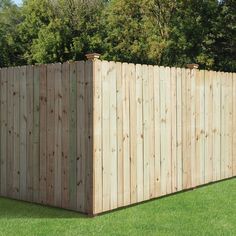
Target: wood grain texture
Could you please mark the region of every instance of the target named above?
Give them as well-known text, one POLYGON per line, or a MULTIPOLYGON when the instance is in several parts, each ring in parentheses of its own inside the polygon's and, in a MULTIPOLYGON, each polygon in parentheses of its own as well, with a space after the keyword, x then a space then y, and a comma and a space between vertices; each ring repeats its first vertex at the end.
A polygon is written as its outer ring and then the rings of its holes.
POLYGON ((20 133, 19 124, 19 111, 20 113, 19 101, 20 77, 19 68, 17 67, 18 68, 14 68, 14 78, 13 97, 13 112, 14 116, 13 121, 13 147, 14 145, 13 154, 13 192, 14 198, 19 199, 20 185, 20 155, 19 157, 20 151, 20 136, 19 131, 20 133))
POLYGON ((40 75, 39 88, 40 90, 39 94, 40 98, 40 103, 39 107, 40 117, 39 116, 40 122, 40 135, 39 139, 40 145, 39 149, 40 165, 40 188, 39 192, 40 192, 39 197, 40 203, 44 204, 48 201, 46 201, 47 193, 46 195, 47 189, 47 68, 45 65, 41 65, 43 66, 40 66, 40 75))
POLYGON ((55 179, 55 148, 54 144, 55 136, 54 137, 55 131, 55 67, 52 63, 51 65, 47 65, 47 204, 52 205, 54 205, 55 179))
POLYGON ((150 110, 149 112, 150 106, 150 86, 148 66, 144 65, 143 68, 143 143, 143 150, 144 154, 143 155, 144 165, 143 169, 144 175, 144 180, 143 178, 144 184, 144 200, 150 199, 150 194, 149 196, 150 190, 150 165, 151 151, 149 147, 150 143, 151 143, 150 136, 150 124, 151 126, 150 119, 150 110))
POLYGON ((14 166, 13 159, 14 148, 13 131, 13 119, 14 115, 13 110, 13 98, 14 78, 14 72, 12 67, 9 67, 7 71, 7 75, 8 85, 7 90, 8 88, 7 98, 8 102, 7 107, 7 127, 8 131, 7 142, 7 196, 12 196, 13 190, 13 164, 14 166))
POLYGON ((1 140, 0 142, 1 146, 0 150, 1 154, 0 160, 1 164, 1 185, 0 192, 2 196, 6 196, 7 194, 7 145, 7 134, 8 136, 7 121, 8 108, 7 104, 8 98, 7 93, 8 95, 8 90, 7 86, 8 86, 7 74, 7 70, 8 69, 4 68, 0 70, 1 76, 1 96, 0 94, 1 102, 1 111, 0 115, 1 119, 1 140))
MULTIPOLYGON (((154 92, 154 119, 155 135, 154 133, 155 139, 155 144, 154 148, 155 152, 154 174, 154 178, 155 184, 154 182, 155 193, 155 197, 157 197, 161 196, 161 145, 160 147, 161 141, 160 122, 160 68, 156 66, 154 66, 154 86, 153 84, 154 92)), ((142 139, 142 144, 143 142, 143 137, 142 139)))
MULTIPOLYGON (((102 179, 103 181, 102 170, 102 142, 101 138, 102 128, 102 121, 101 123, 102 115, 102 73, 101 68, 102 70, 101 61, 96 60, 94 66, 94 72, 95 76, 93 81, 94 85, 94 92, 93 97, 94 95, 93 109, 94 113, 93 120, 93 130, 94 128, 93 135, 94 139, 93 148, 93 186, 94 190, 93 195, 94 193, 93 200, 93 211, 95 214, 101 212, 102 212, 102 206, 103 202, 102 197, 102 188, 103 184, 102 179)), ((81 102, 81 107, 83 104, 83 99, 81 102)), ((83 140, 83 136, 81 136, 81 141, 83 140)), ((118 167, 117 165, 117 169, 118 171, 118 167)), ((118 198, 118 194, 117 192, 117 196, 118 198)))
POLYGON ((26 75, 26 68, 25 66, 20 68, 20 112, 19 116, 20 130, 20 198, 22 199, 26 199, 27 197, 27 146, 27 96, 26 75))
POLYGON ((69 208, 69 104, 70 106, 69 99, 70 87, 70 83, 69 74, 70 76, 69 67, 69 63, 65 62, 67 63, 63 63, 62 68, 62 120, 62 132, 63 134, 61 138, 62 158, 62 207, 65 208, 69 208))
POLYGON ((213 177, 212 168, 213 170, 213 161, 212 163, 213 158, 212 141, 212 137, 213 111, 212 112, 213 106, 212 107, 213 103, 212 82, 212 74, 210 71, 206 71, 205 74, 205 183, 208 183, 212 181, 213 177))
POLYGON ((85 128, 84 126, 86 117, 85 114, 85 74, 84 72, 85 66, 83 61, 77 63, 77 136, 78 134, 77 143, 77 209, 81 211, 85 211, 85 204, 86 200, 85 191, 85 176, 86 172, 85 167, 86 162, 85 145, 85 141, 84 137, 85 133, 85 128))
POLYGON ((177 100, 177 107, 176 116, 177 122, 176 126, 177 138, 177 143, 176 158, 177 174, 176 178, 177 184, 177 191, 179 191, 183 189, 183 157, 182 155, 183 151, 182 132, 182 70, 179 68, 177 68, 176 88, 177 92, 176 96, 177 100))
POLYGON ((61 63, 57 63, 56 65, 55 63, 55 137, 54 141, 55 157, 55 177, 54 175, 55 181, 55 195, 54 202, 55 206, 60 207, 61 207, 62 203, 62 148, 61 144, 62 128, 62 67, 61 63))
POLYGON ((34 101, 33 92, 33 86, 34 70, 34 66, 30 66, 26 68, 26 92, 27 100, 26 98, 27 104, 26 110, 27 124, 26 139, 27 153, 26 158, 27 156, 26 163, 27 161, 26 168, 26 175, 27 179, 26 183, 27 189, 27 200, 29 201, 33 201, 33 99, 34 101))
POLYGON ((233 88, 233 109, 232 107, 233 111, 233 176, 235 176, 236 174, 236 74, 234 73, 232 73, 231 76, 232 76, 233 88))
POLYGON ((34 67, 33 88, 33 177, 33 201, 35 202, 39 202, 40 181, 40 170, 39 165, 40 167, 39 144, 40 140, 39 129, 40 123, 39 125, 40 120, 39 113, 39 96, 40 74, 40 69, 39 65, 34 67))
MULTIPOLYGON (((77 142, 76 128, 77 126, 77 108, 76 104, 77 94, 77 73, 76 66, 74 63, 70 63, 69 68, 70 72, 69 73, 70 77, 69 78, 70 82, 69 93, 69 104, 70 102, 69 111, 69 207, 72 209, 76 209, 77 205, 77 187, 76 189, 77 183, 77 166, 76 168, 77 160, 77 146, 76 148, 77 142)), ((85 139, 87 136, 87 134, 85 134, 85 139)), ((85 124, 86 129, 88 128, 85 124)))
POLYGON ((124 159, 123 138, 123 97, 124 91, 123 87, 124 85, 124 81, 122 78, 123 73, 122 70, 122 63, 116 63, 116 78, 117 100, 117 151, 117 160, 118 158, 117 166, 118 176, 117 185, 118 196, 117 203, 118 207, 119 207, 123 206, 124 200, 124 196, 123 192, 124 186, 124 159))
POLYGON ((131 191, 131 203, 136 203, 137 201, 137 148, 136 150, 137 144, 137 138, 136 140, 137 134, 137 116, 136 95, 136 79, 135 65, 129 65, 130 67, 130 78, 129 76, 130 82, 130 92, 129 96, 130 106, 130 173, 131 177, 130 181, 131 191))
POLYGON ((85 168, 86 172, 86 176, 85 179, 86 183, 86 187, 85 191, 86 197, 85 209, 88 214, 93 214, 93 104, 93 82, 94 78, 93 61, 86 61, 85 66, 85 96, 86 100, 85 105, 85 130, 86 128, 85 136, 85 140, 86 162, 85 168))
POLYGON ((144 197, 144 175, 143 170, 144 166, 144 162, 143 149, 144 151, 143 144, 143 135, 144 137, 143 130, 143 72, 142 67, 139 63, 137 66, 136 64, 136 88, 135 86, 136 92, 136 113, 137 117, 136 122, 136 142, 137 168, 137 201, 143 201, 144 197))
POLYGON ((129 64, 123 62, 122 67, 122 75, 123 101, 123 122, 124 120, 123 124, 123 164, 124 172, 123 182, 124 186, 123 189, 124 201, 123 205, 125 206, 130 204, 130 175, 130 108, 129 97, 130 75, 129 64))
MULTIPOLYGON (((117 103, 116 98, 117 100, 116 91, 116 66, 115 62, 110 62, 109 65, 109 78, 110 82, 109 97, 110 102, 109 105, 109 114, 110 120, 109 125, 110 125, 109 129, 110 133, 109 135, 110 145, 110 173, 111 183, 110 202, 110 208, 112 209, 117 208, 117 191, 118 183, 117 162, 118 164, 117 157, 117 118, 116 120, 117 114, 117 103)), ((134 79, 134 69, 132 78, 134 79)), ((133 145, 133 148, 136 148, 136 145, 133 145)), ((135 174, 134 172, 136 181, 136 171, 135 174)), ((131 168, 131 174, 132 172, 132 166, 131 168)), ((136 157, 134 154, 134 158, 136 157)), ((132 159, 131 162, 132 164, 132 159)))

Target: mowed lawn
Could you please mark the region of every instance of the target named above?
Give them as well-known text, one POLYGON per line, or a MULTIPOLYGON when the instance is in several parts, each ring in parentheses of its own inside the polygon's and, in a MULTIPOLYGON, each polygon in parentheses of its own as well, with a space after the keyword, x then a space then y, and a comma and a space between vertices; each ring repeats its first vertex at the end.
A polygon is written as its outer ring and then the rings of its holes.
POLYGON ((224 181, 199 188, 192 191, 184 192, 123 209, 115 211, 92 218, 76 213, 59 209, 51 208, 0 198, 0 235, 16 235, 29 236, 40 235, 44 236, 48 235, 52 236, 55 235, 59 236, 64 235, 215 235, 236 235, 236 178, 224 181))

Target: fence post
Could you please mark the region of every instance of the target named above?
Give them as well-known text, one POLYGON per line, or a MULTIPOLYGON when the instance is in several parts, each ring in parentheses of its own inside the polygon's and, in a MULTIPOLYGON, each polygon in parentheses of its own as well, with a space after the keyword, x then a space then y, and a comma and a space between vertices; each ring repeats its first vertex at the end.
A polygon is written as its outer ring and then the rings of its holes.
POLYGON ((99 173, 97 173, 100 166, 101 160, 101 132, 100 127, 101 123, 100 119, 101 115, 101 94, 100 90, 101 88, 100 67, 100 59, 99 61, 100 54, 96 53, 89 53, 84 56, 88 59, 85 63, 86 86, 85 93, 88 109, 88 121, 89 127, 87 127, 89 140, 88 141, 88 147, 87 154, 89 161, 86 170, 86 182, 87 208, 86 206, 88 215, 93 216, 102 211, 102 209, 97 210, 99 203, 98 203, 100 199, 103 200, 98 191, 102 189, 97 180, 97 176, 103 176, 99 173), (99 200, 96 199, 99 198, 99 200))
POLYGON ((189 69, 198 69, 199 68, 199 64, 193 64, 195 63, 191 64, 186 64, 186 67, 189 69))
POLYGON ((84 56, 86 56, 87 60, 92 60, 99 59, 99 58, 101 55, 97 53, 88 53, 84 56))

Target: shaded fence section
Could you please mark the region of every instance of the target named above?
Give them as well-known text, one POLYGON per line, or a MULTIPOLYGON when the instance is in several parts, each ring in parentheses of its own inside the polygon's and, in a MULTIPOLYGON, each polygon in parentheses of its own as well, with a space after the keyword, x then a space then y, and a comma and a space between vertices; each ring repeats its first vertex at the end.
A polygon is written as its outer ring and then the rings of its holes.
POLYGON ((97 60, 93 63, 95 68, 94 89, 94 187, 94 213, 98 213, 176 192, 234 176, 236 175, 236 75, 231 73, 152 66, 110 62, 97 60))
POLYGON ((92 165, 92 126, 92 96, 91 91, 93 75, 92 61, 82 62, 33 66, 27 66, 11 68, 4 68, 0 70, 0 144, 1 159, 0 170, 0 194, 3 196, 60 207, 86 212, 90 212, 92 205, 91 193, 92 187, 91 177, 92 165))

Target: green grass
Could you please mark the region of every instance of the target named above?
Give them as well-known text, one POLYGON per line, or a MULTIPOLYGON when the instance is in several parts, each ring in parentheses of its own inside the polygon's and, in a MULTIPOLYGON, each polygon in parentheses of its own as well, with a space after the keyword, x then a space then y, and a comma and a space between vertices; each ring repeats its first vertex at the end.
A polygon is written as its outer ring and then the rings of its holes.
POLYGON ((115 211, 92 218, 76 213, 59 209, 51 208, 0 198, 0 235, 10 235, 35 236, 33 235, 51 236, 55 235, 59 236, 66 235, 215 235, 236 235, 236 178, 199 188, 193 191, 189 191, 166 197, 123 209, 115 211))

